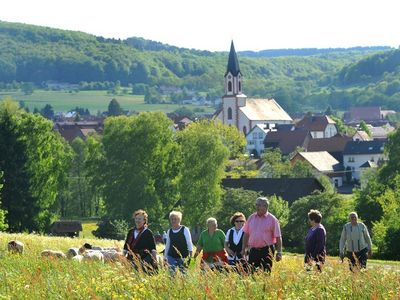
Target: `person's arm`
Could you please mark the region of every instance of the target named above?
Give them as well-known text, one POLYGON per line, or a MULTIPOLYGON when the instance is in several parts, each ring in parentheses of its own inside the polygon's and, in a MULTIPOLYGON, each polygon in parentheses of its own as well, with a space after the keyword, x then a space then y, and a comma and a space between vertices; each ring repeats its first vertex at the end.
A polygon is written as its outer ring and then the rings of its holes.
POLYGON ((323 229, 319 228, 315 231, 316 237, 315 242, 312 253, 312 257, 317 260, 318 260, 319 256, 324 252, 325 246, 325 233, 323 229))
POLYGON ((168 259, 167 258, 168 252, 169 252, 170 244, 169 234, 171 229, 169 229, 166 234, 165 237, 165 243, 164 256, 164 260, 168 259))
POLYGON ((367 243, 368 251, 368 256, 371 257, 372 255, 372 243, 371 238, 369 234, 368 229, 365 224, 363 224, 364 228, 364 237, 367 243))
POLYGON ((234 256, 234 255, 233 251, 229 248, 229 239, 230 231, 233 229, 229 229, 226 234, 225 239, 224 246, 225 250, 230 256, 234 256))
POLYGON ((196 251, 194 255, 194 259, 195 258, 199 255, 203 248, 203 243, 202 239, 203 235, 201 232, 197 245, 196 246, 196 251))
POLYGON ((193 245, 191 235, 189 228, 185 227, 184 229, 184 233, 187 245, 187 248, 189 253, 189 257, 193 256, 192 255, 193 249, 193 245))
POLYGON ((276 257, 276 261, 280 261, 282 258, 282 239, 280 227, 279 221, 276 219, 274 227, 274 233, 273 233, 276 239, 276 248, 277 252, 276 257))
POLYGON ((276 257, 276 261, 280 261, 282 258, 282 237, 280 236, 276 238, 277 242, 276 243, 276 248, 277 252, 276 257))
POLYGON ((243 257, 245 256, 247 248, 248 248, 249 234, 245 232, 243 234, 242 249, 241 253, 243 257))

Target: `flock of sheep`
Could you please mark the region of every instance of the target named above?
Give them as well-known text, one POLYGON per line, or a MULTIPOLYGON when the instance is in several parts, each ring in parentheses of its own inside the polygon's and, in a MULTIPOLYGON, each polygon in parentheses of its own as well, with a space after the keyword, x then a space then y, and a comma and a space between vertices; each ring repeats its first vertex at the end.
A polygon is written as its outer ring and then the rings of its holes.
MULTIPOLYGON (((51 250, 44 250, 40 253, 42 257, 66 258, 81 262, 82 261, 98 261, 102 262, 109 261, 117 261, 122 259, 126 256, 119 248, 115 247, 103 247, 93 246, 87 243, 85 243, 82 247, 78 248, 69 248, 67 252, 65 253, 61 251, 51 250)), ((24 250, 24 244, 20 241, 14 240, 8 241, 8 251, 12 253, 16 253, 23 254, 24 250)))

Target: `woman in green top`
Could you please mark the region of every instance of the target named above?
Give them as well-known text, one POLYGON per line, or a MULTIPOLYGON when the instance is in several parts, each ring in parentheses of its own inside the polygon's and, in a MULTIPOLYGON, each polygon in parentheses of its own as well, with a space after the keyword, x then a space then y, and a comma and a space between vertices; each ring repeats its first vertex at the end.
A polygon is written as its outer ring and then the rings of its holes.
POLYGON ((207 221, 207 228, 209 229, 203 231, 200 235, 198 243, 196 247, 196 251, 194 257, 196 258, 203 249, 202 261, 212 265, 216 263, 227 263, 227 256, 224 248, 225 236, 224 232, 218 228, 217 220, 214 218, 208 218, 207 221))

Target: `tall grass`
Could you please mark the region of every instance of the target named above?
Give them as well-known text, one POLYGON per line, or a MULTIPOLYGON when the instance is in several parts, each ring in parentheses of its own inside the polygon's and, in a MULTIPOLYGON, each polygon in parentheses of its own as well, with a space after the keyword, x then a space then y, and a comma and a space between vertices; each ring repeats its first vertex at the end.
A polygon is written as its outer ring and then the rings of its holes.
POLYGON ((346 265, 333 258, 329 259, 322 273, 304 271, 303 266, 303 258, 299 256, 284 256, 283 262, 275 263, 271 275, 261 272, 251 275, 242 276, 233 272, 227 273, 201 272, 197 264, 186 275, 177 274, 174 278, 163 268, 157 275, 149 276, 136 272, 126 262, 106 263, 79 263, 74 261, 43 258, 39 256, 41 251, 46 248, 65 251, 72 246, 79 246, 85 242, 106 246, 122 245, 122 241, 65 238, 18 234, 0 234, 0 246, 2 250, 0 258, 0 299, 11 299, 178 299, 399 299, 400 291, 400 274, 398 269, 373 266, 362 272, 351 273, 346 265), (26 252, 22 255, 12 255, 7 253, 5 249, 8 241, 15 238, 24 242, 26 252))

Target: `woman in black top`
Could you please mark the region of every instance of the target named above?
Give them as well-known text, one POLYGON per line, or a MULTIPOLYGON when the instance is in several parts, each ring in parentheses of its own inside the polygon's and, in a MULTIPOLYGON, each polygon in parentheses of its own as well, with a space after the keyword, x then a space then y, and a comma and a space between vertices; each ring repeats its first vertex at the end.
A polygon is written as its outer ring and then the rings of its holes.
POLYGON ((172 211, 169 215, 171 226, 166 235, 166 244, 164 256, 168 264, 171 271, 174 272, 177 266, 183 272, 184 272, 191 257, 193 248, 191 236, 189 229, 181 224, 182 217, 182 213, 178 211, 172 211))
POLYGON ((227 231, 226 235, 225 244, 225 249, 228 254, 228 261, 230 265, 235 265, 240 262, 243 258, 241 254, 242 249, 243 233, 243 227, 245 223, 246 219, 243 213, 237 212, 231 217, 230 222, 233 227, 227 231))
POLYGON ((133 263, 136 268, 140 265, 142 269, 146 272, 153 270, 156 268, 157 255, 155 242, 153 233, 147 228, 148 218, 147 213, 143 210, 138 210, 133 213, 133 218, 135 222, 135 227, 129 230, 124 246, 124 249, 127 254, 127 259, 133 262, 133 263))

